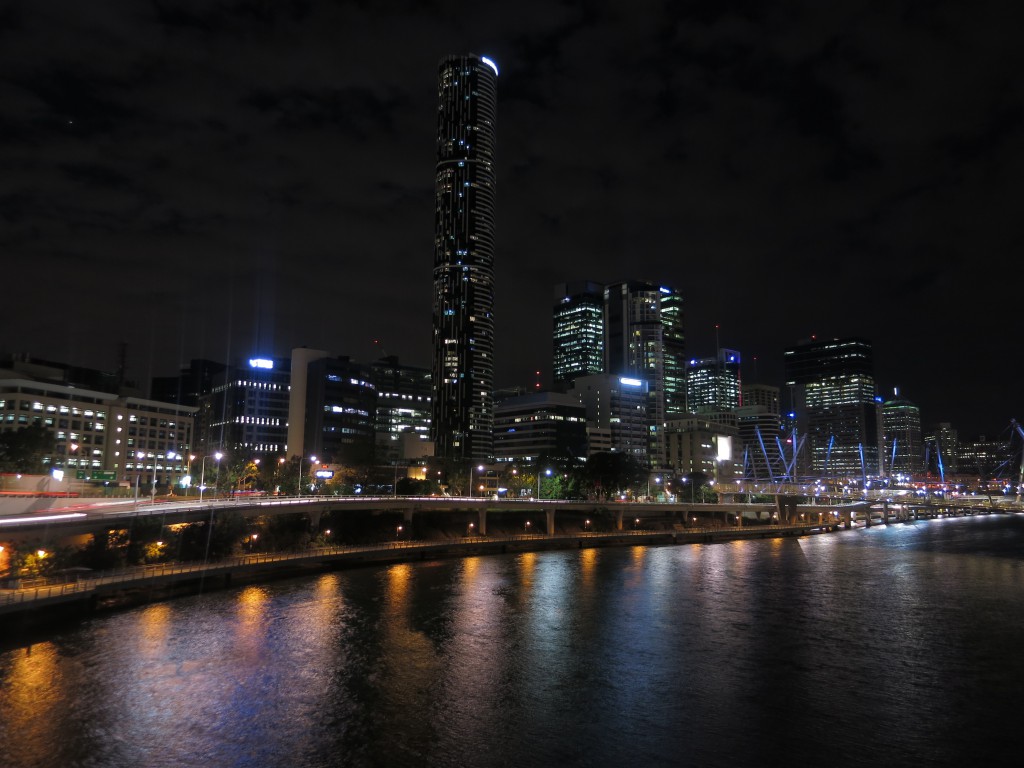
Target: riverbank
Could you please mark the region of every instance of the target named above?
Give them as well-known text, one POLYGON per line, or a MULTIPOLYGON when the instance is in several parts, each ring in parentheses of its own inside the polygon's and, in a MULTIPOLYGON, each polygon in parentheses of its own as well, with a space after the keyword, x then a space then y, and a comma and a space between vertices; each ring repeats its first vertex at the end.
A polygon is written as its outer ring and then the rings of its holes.
POLYGON ((7 634, 55 622, 73 621, 101 612, 241 585, 326 571, 370 565, 534 551, 630 546, 669 546, 805 535, 829 529, 807 526, 755 526, 743 528, 692 528, 680 531, 623 531, 603 533, 585 532, 549 536, 544 534, 476 537, 427 541, 398 541, 362 546, 328 546, 297 552, 267 553, 237 556, 210 563, 167 563, 100 573, 68 583, 0 590, 0 612, 7 634))

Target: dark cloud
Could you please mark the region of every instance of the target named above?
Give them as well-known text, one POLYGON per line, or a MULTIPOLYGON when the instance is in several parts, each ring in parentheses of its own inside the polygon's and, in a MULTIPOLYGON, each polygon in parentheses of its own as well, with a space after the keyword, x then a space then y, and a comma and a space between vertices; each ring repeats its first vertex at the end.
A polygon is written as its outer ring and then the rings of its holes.
POLYGON ((988 367, 953 361, 1004 359, 1016 315, 1008 287, 1018 283, 1021 234, 1015 191, 1024 168, 1022 57, 1011 3, 710 3, 477 3, 193 2, 32 3, 25 0, 0 8, 0 243, 5 263, 44 265, 47 280, 31 280, 0 307, 1 346, 111 368, 121 338, 133 349, 137 378, 174 369, 184 358, 318 346, 365 358, 385 350, 422 365, 429 360, 436 66, 442 55, 473 50, 499 61, 497 311, 500 385, 527 380, 550 365, 550 286, 565 279, 651 278, 686 292, 689 347, 694 354, 710 354, 716 339, 758 360, 756 377, 778 382, 783 348, 811 335, 863 335, 875 342, 879 382, 920 401, 927 418, 961 420, 967 430, 1002 423, 1019 403, 1009 383, 993 398, 988 367), (95 291, 69 332, 53 299, 79 295, 86 281, 95 291))

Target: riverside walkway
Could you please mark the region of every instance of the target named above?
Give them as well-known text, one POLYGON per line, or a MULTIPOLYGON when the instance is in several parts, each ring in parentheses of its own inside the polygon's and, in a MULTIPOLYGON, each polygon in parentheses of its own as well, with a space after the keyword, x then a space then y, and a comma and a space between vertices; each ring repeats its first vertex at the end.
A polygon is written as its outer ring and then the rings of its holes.
POLYGON ((801 535, 827 530, 828 526, 808 525, 769 525, 729 528, 722 527, 688 528, 684 530, 589 532, 553 535, 527 534, 508 536, 470 536, 456 539, 388 542, 358 546, 325 546, 295 552, 261 553, 235 556, 211 562, 156 564, 80 575, 74 582, 35 584, 12 589, 0 589, 0 615, 41 609, 74 602, 92 603, 93 608, 99 600, 132 591, 155 589, 193 582, 201 589, 205 579, 216 579, 215 586, 230 584, 232 577, 268 576, 275 571, 290 573, 336 565, 352 565, 551 549, 588 548, 625 545, 665 545, 701 543, 801 535))

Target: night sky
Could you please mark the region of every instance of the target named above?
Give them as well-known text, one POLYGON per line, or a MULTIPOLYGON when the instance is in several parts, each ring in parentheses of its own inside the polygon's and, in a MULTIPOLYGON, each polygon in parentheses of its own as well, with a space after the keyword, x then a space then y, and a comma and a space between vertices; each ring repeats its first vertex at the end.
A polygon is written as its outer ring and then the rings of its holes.
POLYGON ((127 342, 129 375, 143 384, 199 356, 220 360, 316 346, 366 362, 386 353, 429 367, 437 63, 446 54, 476 52, 498 63, 497 386, 550 380, 552 285, 567 280, 649 279, 684 291, 689 353, 712 355, 716 341, 744 355, 744 380, 781 384, 783 348, 812 337, 863 336, 875 345, 877 382, 884 395, 895 387, 921 406, 924 422, 951 420, 965 436, 1005 434, 1010 417, 1024 418, 1020 381, 1024 48, 1014 2, 707 2, 510 3, 244 2, 30 2, 0 4, 0 251, 3 267, 0 349, 105 369, 117 368, 119 342, 127 342))

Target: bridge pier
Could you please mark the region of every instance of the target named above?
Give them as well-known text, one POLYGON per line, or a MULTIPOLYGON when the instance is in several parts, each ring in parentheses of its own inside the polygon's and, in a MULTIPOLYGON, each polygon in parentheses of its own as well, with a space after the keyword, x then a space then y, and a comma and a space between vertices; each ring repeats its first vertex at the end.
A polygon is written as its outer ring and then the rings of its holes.
POLYGON ((483 536, 487 534, 486 526, 486 522, 487 516, 486 509, 480 509, 478 512, 478 525, 479 535, 483 536))
POLYGON ((319 525, 322 513, 320 510, 311 510, 307 512, 310 523, 310 530, 315 532, 319 530, 319 525))
POLYGON ((791 516, 795 516, 798 502, 798 497, 778 495, 776 499, 780 523, 787 523, 791 520, 791 516))
POLYGON ((555 524, 555 513, 553 509, 548 509, 550 510, 546 510, 546 530, 548 535, 554 535, 555 531, 554 522, 555 524))
POLYGON ((882 504, 882 520, 883 524, 888 525, 889 523, 889 518, 888 501, 883 499, 882 504))
POLYGON ((615 516, 615 528, 618 532, 623 530, 623 511, 620 506, 620 508, 616 509, 615 516))

